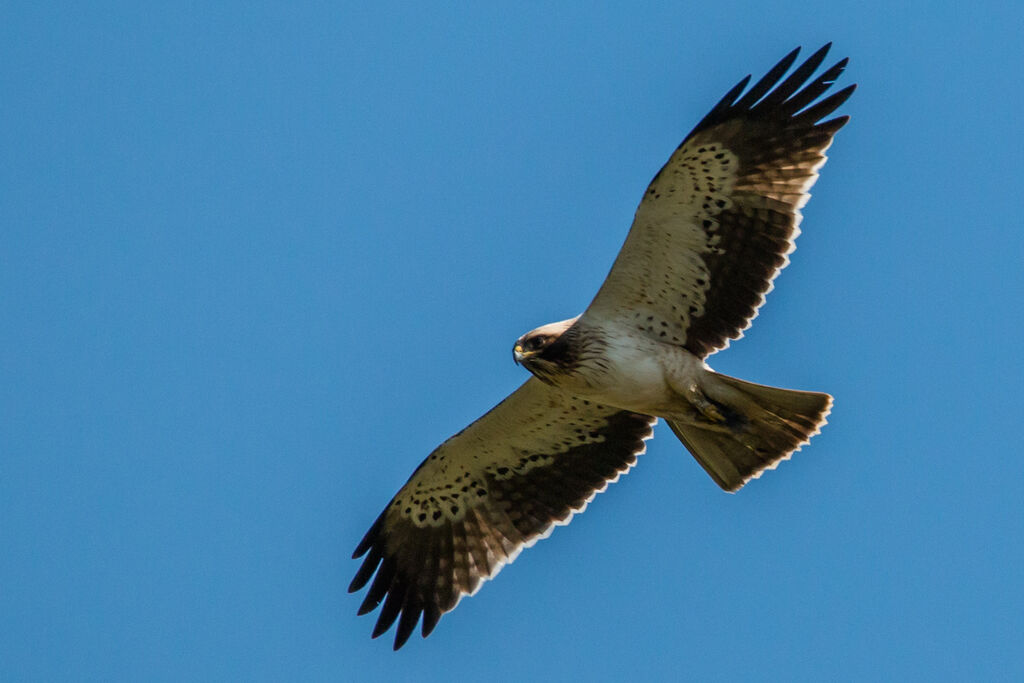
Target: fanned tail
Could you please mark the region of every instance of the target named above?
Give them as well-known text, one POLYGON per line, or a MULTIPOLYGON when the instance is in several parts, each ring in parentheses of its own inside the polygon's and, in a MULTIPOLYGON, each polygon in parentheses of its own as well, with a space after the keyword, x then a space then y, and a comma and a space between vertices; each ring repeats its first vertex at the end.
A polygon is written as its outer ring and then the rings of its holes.
POLYGON ((767 469, 773 469, 814 436, 825 423, 833 402, 832 397, 823 393, 783 389, 751 383, 709 371, 703 379, 701 402, 697 407, 698 418, 694 420, 692 410, 684 419, 667 416, 666 420, 674 432, 709 475, 725 490, 734 492, 767 469))

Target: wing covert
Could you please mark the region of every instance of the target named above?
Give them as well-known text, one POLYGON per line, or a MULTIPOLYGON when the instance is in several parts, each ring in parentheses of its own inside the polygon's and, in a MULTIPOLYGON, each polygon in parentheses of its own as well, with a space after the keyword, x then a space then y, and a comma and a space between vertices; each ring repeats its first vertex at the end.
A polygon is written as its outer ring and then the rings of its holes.
POLYGON ((549 534, 554 525, 567 523, 574 513, 582 511, 593 496, 630 469, 652 434, 653 417, 607 407, 562 393, 532 377, 498 406, 436 449, 418 468, 377 519, 354 552, 354 557, 366 556, 348 590, 357 591, 374 578, 358 613, 365 614, 384 602, 372 635, 376 638, 398 621, 395 650, 404 645, 422 615, 423 637, 432 631, 442 614, 453 609, 463 595, 471 595, 523 549, 549 534))
POLYGON ((782 80, 795 61, 800 48, 790 53, 744 94, 749 76, 733 87, 684 140, 649 185, 638 207, 632 228, 606 280, 584 316, 618 320, 661 341, 681 345, 702 358, 725 347, 749 326, 776 276, 787 263, 799 230, 800 212, 834 135, 849 119, 843 116, 821 122, 849 97, 855 85, 818 100, 841 74, 848 60, 844 59, 811 80, 831 46, 827 44, 782 80))

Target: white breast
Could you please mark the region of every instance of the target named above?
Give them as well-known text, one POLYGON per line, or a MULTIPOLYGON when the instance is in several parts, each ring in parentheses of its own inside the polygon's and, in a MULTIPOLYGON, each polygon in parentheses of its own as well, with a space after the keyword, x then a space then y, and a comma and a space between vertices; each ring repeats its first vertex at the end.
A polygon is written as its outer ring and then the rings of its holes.
POLYGON ((645 335, 633 334, 627 326, 609 324, 598 331, 607 344, 601 361, 580 372, 586 381, 584 386, 565 387, 571 391, 577 391, 605 404, 645 414, 665 414, 669 406, 677 404, 679 395, 673 387, 680 388, 694 381, 705 366, 701 360, 681 347, 656 341, 645 335))

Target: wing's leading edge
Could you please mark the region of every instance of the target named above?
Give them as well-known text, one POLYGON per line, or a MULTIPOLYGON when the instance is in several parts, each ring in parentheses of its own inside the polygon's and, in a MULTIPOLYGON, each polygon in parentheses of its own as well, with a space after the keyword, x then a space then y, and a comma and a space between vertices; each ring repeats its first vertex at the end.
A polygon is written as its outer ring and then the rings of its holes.
POLYGON ((650 183, 638 208, 631 230, 610 272, 584 317, 620 320, 661 341, 683 346, 699 357, 706 357, 740 336, 754 318, 777 274, 786 264, 799 233, 800 213, 835 134, 848 120, 846 115, 826 120, 853 92, 853 85, 820 99, 845 69, 845 58, 812 79, 831 46, 825 45, 783 79, 796 60, 799 49, 793 51, 743 94, 751 77, 741 80, 697 125, 650 183))
POLYGON ((383 634, 398 620, 394 649, 403 646, 422 616, 423 637, 432 631, 442 614, 453 609, 463 595, 471 595, 522 550, 548 534, 555 525, 567 523, 574 513, 582 511, 593 496, 630 469, 651 434, 655 418, 603 406, 565 394, 531 378, 497 407, 432 452, 383 511, 355 551, 354 557, 366 556, 349 589, 354 592, 372 581, 358 614, 365 614, 383 603, 372 637, 383 634))

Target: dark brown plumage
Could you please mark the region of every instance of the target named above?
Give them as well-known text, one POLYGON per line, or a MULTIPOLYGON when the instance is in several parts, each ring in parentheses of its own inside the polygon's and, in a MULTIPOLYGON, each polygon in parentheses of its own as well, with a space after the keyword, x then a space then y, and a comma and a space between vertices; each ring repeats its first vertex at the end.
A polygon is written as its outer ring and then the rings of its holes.
MULTIPOLYGON (((521 452, 516 460, 486 469, 479 478, 453 479, 455 490, 465 487, 474 504, 465 505, 457 522, 446 519, 438 526, 418 526, 403 516, 397 496, 383 511, 357 547, 353 558, 366 556, 348 591, 355 592, 373 580, 358 613, 365 614, 384 602, 372 636, 377 637, 398 621, 395 650, 405 643, 423 614, 422 635, 429 635, 442 614, 453 609, 462 595, 475 593, 480 584, 517 556, 522 548, 531 544, 584 508, 590 499, 634 464, 646 438, 650 438, 655 418, 595 405, 589 400, 566 397, 564 404, 558 392, 539 385, 529 393, 553 399, 548 411, 538 411, 528 424, 556 430, 565 436, 547 452, 521 452)), ((436 451, 420 467, 428 466, 436 451)), ((503 412, 502 403, 491 412, 503 412)))
POLYGON ((733 188, 734 204, 717 214, 720 253, 712 253, 705 259, 711 276, 704 306, 705 314, 691 318, 686 347, 701 358, 728 345, 728 340, 739 338, 762 303, 777 272, 785 265, 798 231, 798 212, 806 198, 806 190, 825 158, 824 153, 836 132, 850 119, 847 115, 821 122, 847 100, 857 86, 850 85, 805 110, 801 111, 827 90, 843 71, 849 60, 841 60, 812 81, 806 81, 823 61, 831 43, 812 55, 784 81, 778 82, 796 59, 799 49, 790 53, 741 98, 736 99, 751 77, 744 78, 701 122, 682 143, 719 142, 740 159, 733 188))

